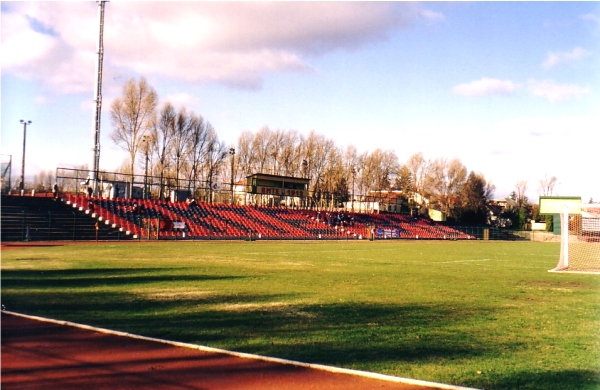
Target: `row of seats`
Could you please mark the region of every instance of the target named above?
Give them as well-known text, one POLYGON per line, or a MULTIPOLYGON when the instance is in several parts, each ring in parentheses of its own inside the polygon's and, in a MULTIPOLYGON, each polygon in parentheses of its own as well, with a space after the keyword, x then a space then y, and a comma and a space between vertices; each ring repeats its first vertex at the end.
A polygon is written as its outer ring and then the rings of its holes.
POLYGON ((146 237, 151 233, 158 234, 162 237, 235 238, 251 236, 265 238, 288 239, 334 239, 367 237, 369 228, 383 228, 394 231, 394 237, 410 239, 470 239, 470 236, 450 227, 437 224, 427 220, 406 215, 383 213, 379 214, 336 213, 295 209, 187 202, 171 202, 158 200, 86 198, 80 195, 67 195, 67 201, 80 205, 84 208, 90 209, 103 220, 113 224, 118 228, 146 237), (149 221, 160 220, 160 229, 149 221))
POLYGON ((120 215, 116 208, 118 204, 114 204, 110 201, 99 198, 86 198, 84 195, 68 194, 63 198, 66 202, 97 218, 99 222, 112 226, 114 228, 119 230, 128 235, 138 236, 139 237, 142 232, 140 225, 135 219, 120 215))

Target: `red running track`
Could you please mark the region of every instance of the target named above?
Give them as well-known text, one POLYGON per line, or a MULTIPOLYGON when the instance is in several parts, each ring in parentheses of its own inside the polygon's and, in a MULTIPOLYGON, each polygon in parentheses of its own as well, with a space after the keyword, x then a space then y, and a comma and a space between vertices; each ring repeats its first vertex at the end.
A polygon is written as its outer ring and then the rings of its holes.
POLYGON ((1 321, 1 386, 3 390, 18 389, 147 389, 205 389, 218 390, 241 389, 249 390, 284 389, 288 390, 303 389, 333 390, 364 389, 398 389, 407 390, 460 389, 457 387, 425 383, 421 385, 402 383, 346 373, 329 372, 325 370, 235 356, 117 335, 67 325, 35 320, 2 312, 1 321))

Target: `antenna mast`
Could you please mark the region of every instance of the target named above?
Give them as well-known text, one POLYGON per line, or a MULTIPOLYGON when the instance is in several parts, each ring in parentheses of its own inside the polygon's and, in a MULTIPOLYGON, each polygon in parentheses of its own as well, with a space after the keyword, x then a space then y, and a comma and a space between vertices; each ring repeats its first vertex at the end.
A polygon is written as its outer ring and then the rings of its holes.
POLYGON ((102 95, 102 80, 103 62, 104 50, 103 43, 104 21, 104 17, 105 1, 98 1, 99 23, 99 30, 97 52, 97 58, 96 71, 97 79, 95 89, 95 96, 94 100, 95 104, 94 122, 93 141, 93 166, 92 170, 93 192, 95 196, 98 191, 98 179, 100 155, 100 133, 101 117, 102 95))

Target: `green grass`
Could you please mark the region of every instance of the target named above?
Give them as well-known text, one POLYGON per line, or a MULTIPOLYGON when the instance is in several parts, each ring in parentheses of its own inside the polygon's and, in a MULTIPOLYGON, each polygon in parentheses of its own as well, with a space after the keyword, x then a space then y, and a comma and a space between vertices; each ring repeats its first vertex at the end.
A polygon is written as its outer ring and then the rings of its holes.
POLYGON ((600 389, 600 275, 547 273, 557 263, 558 243, 385 241, 381 242, 247 242, 131 243, 22 249, 2 252, 2 302, 12 311, 88 324, 143 335, 234 350, 478 388, 503 389, 600 389))

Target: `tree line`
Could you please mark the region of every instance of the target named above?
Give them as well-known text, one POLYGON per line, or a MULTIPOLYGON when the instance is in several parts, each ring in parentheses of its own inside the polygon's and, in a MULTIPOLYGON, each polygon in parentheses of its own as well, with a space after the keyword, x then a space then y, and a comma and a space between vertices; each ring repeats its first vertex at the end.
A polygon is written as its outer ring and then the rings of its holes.
POLYGON ((309 192, 316 203, 324 199, 329 202, 340 203, 359 197, 383 198, 392 191, 399 191, 403 207, 408 210, 422 207, 437 208, 456 220, 484 221, 487 214, 486 203, 493 193, 494 187, 481 173, 469 172, 459 159, 426 159, 422 153, 416 153, 402 164, 393 150, 378 149, 360 154, 352 144, 344 149, 336 145, 335 141, 313 131, 306 135, 294 130, 271 129, 264 127, 254 132, 248 130, 241 132, 236 145, 227 145, 219 139, 218 134, 208 120, 184 107, 177 109, 168 101, 159 106, 158 95, 144 77, 137 80, 131 79, 124 84, 121 96, 114 100, 110 108, 110 117, 113 128, 111 139, 130 155, 127 164, 121 168, 123 172, 132 175, 137 171, 145 172, 146 166, 150 175, 161 178, 174 178, 178 189, 182 180, 193 189, 219 182, 223 183, 236 182, 253 173, 267 173, 278 175, 310 178, 309 192))
MULTIPOLYGON (((255 132, 248 130, 242 132, 235 145, 226 145, 218 136, 217 132, 207 119, 183 107, 176 109, 168 100, 159 106, 159 98, 155 89, 143 77, 138 80, 132 78, 123 85, 122 94, 110 105, 110 118, 113 130, 109 138, 130 156, 119 171, 126 175, 142 174, 158 178, 161 186, 160 195, 164 194, 164 186, 192 190, 210 187, 215 183, 235 183, 251 174, 260 173, 308 178, 310 182, 309 194, 315 204, 337 205, 352 200, 382 200, 395 191, 401 201, 402 211, 422 211, 432 208, 442 211, 450 218, 464 223, 486 223, 488 216, 488 202, 493 196, 494 186, 482 173, 471 171, 457 158, 428 159, 419 151, 401 163, 393 150, 377 149, 371 152, 358 153, 356 146, 338 147, 334 140, 312 131, 307 136, 295 130, 272 129, 264 127, 255 132)), ((525 187, 521 184, 517 198, 523 200, 525 187)))

